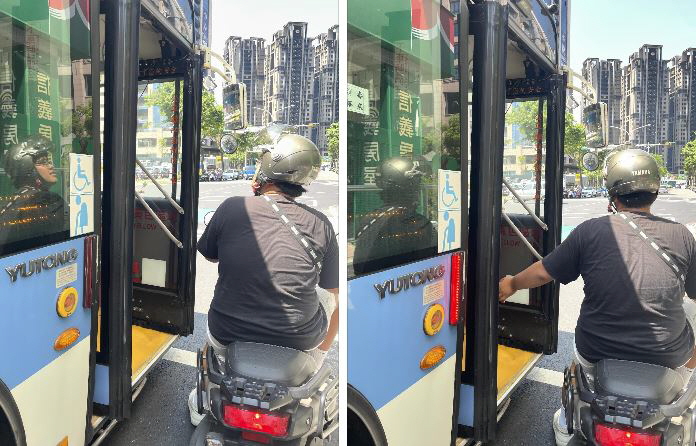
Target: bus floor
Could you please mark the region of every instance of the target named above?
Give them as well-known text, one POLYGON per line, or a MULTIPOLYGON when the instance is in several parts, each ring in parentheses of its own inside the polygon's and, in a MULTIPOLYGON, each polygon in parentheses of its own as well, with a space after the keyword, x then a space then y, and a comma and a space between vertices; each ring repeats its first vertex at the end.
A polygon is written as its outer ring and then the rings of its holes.
MULTIPOLYGON (((505 401, 513 389, 521 382, 542 356, 541 354, 527 351, 498 344, 497 374, 497 404, 499 408, 505 401)), ((464 362, 462 368, 464 371, 464 362)), ((465 339, 463 344, 466 345, 465 339)))
MULTIPOLYGON (((167 350, 171 346, 178 336, 135 325, 132 325, 132 342, 131 375, 134 386, 142 377, 167 350)), ((97 351, 100 351, 100 347, 101 311, 99 317, 99 325, 97 341, 97 351)))

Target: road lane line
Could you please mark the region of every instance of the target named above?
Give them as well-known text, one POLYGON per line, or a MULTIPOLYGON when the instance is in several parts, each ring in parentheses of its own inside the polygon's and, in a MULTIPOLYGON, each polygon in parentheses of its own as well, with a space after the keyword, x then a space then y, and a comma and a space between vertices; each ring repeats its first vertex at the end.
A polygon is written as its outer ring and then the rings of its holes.
POLYGON ((558 387, 561 387, 563 383, 563 373, 561 372, 551 370, 538 367, 534 367, 527 376, 527 379, 546 384, 551 385, 558 387))
POLYGON ((171 347, 163 357, 164 359, 181 364, 193 367, 196 367, 196 352, 189 351, 180 349, 179 348, 171 347))

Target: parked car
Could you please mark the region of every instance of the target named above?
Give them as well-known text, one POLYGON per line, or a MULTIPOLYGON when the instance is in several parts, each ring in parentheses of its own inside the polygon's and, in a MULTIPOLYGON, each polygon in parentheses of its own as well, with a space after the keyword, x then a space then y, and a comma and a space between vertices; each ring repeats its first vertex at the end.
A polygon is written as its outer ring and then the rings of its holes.
POLYGON ((658 192, 660 195, 667 194, 669 193, 668 188, 664 186, 661 186, 658 192))
POLYGON ((581 197, 584 198, 592 198, 597 196, 595 189, 591 188, 585 188, 582 190, 581 197))
POLYGON ((243 178, 246 179, 252 179, 256 171, 256 167, 254 166, 245 166, 243 172, 243 178))
POLYGON ((237 170, 229 170, 223 173, 223 180, 225 181, 236 180, 240 178, 239 173, 237 170))

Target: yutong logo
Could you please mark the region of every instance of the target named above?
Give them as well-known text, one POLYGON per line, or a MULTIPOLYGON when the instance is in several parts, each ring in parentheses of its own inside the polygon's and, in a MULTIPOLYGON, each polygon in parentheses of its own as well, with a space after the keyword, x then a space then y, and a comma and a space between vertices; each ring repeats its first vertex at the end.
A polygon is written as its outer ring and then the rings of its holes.
POLYGON ((65 251, 43 257, 19 264, 13 267, 4 268, 10 277, 11 282, 15 282, 18 276, 25 277, 29 277, 39 273, 43 270, 49 270, 63 265, 72 263, 76 261, 78 257, 78 250, 73 248, 68 251, 65 251))
POLYGON ((445 272, 445 265, 440 265, 438 266, 429 268, 421 271, 398 277, 397 279, 391 279, 386 281, 382 284, 373 284, 380 298, 383 299, 387 291, 391 294, 396 294, 401 291, 409 289, 409 288, 425 284, 427 282, 435 280, 443 277, 445 272))

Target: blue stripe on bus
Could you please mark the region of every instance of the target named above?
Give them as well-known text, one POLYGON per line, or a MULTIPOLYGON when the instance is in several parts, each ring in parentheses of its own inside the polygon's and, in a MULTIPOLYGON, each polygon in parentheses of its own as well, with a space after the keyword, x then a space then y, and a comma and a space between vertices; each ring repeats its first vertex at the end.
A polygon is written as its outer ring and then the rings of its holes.
MULTIPOLYGON (((347 347, 348 367, 348 382, 365 396, 375 409, 379 409, 433 370, 421 370, 419 364, 426 352, 439 344, 446 348, 446 356, 443 361, 455 354, 457 330, 448 324, 449 308, 451 255, 444 255, 348 281, 348 327, 349 339, 347 347), (433 336, 426 335, 423 326, 424 316, 430 305, 423 305, 425 285, 413 287, 395 294, 388 294, 381 300, 374 285, 412 273, 419 272, 439 265, 445 265, 444 286, 444 295, 438 302, 445 307, 445 322, 440 332, 433 336)), ((443 389, 453 385, 454 375, 451 380, 442 383, 443 389)), ((435 393, 440 389, 430 389, 435 393)))
POLYGON ((474 426, 473 421, 474 417, 473 413, 474 405, 474 386, 463 384, 460 387, 460 400, 458 420, 459 424, 472 427, 474 426))
POLYGON ((84 272, 83 263, 84 239, 81 238, 0 259, 0 338, 3 342, 3 359, 0 363, 0 378, 11 390, 19 384, 67 351, 58 352, 54 348, 55 339, 65 330, 72 327, 78 328, 80 333, 78 340, 71 345, 76 345, 90 333, 91 322, 90 318, 91 310, 83 308, 83 280, 84 272), (78 250, 77 269, 77 280, 61 287, 56 287, 56 274, 62 267, 49 270, 45 270, 28 277, 18 277, 13 283, 5 269, 14 267, 25 262, 72 249, 78 250), (67 318, 58 317, 56 305, 61 290, 71 286, 78 290, 78 300, 76 312, 67 318))

